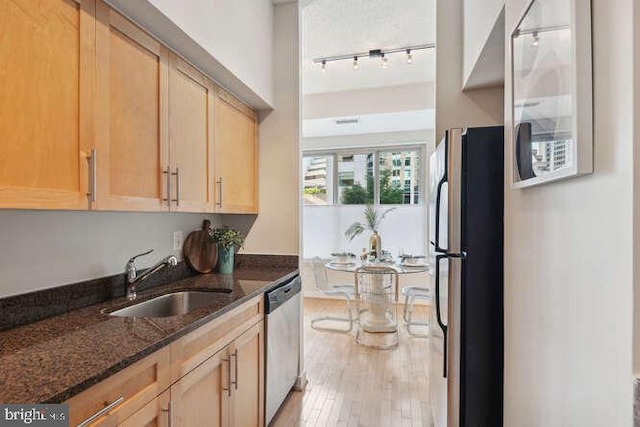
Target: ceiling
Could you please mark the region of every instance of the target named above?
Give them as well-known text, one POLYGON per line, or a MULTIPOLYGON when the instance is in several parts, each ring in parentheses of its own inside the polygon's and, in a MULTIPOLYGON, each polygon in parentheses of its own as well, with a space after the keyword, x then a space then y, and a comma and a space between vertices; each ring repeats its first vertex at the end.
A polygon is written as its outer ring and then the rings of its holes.
POLYGON ((387 49, 435 42, 435 0, 315 0, 303 8, 301 34, 303 49, 303 93, 319 93, 419 83, 434 80, 435 68, 435 49, 412 52, 414 64, 406 65, 406 56, 401 53, 388 55, 388 68, 381 69, 379 59, 361 58, 359 70, 354 71, 350 60, 328 63, 326 75, 322 73, 320 66, 312 62, 314 58, 363 52, 373 49, 387 49))

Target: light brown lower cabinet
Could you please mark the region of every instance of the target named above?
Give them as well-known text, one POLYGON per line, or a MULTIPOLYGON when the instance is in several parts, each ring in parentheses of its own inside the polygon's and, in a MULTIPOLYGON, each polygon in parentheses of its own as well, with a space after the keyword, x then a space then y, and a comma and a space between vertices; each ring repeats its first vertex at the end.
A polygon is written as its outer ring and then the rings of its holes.
POLYGON ((134 414, 159 395, 170 386, 170 353, 169 348, 165 347, 117 373, 67 401, 70 409, 70 425, 74 426, 79 425, 98 427, 108 427, 119 425, 125 420, 134 414))
POLYGON ((231 398, 229 403, 230 411, 230 425, 237 426, 257 427, 264 425, 264 333, 263 322, 260 322, 235 340, 230 347, 230 359, 232 367, 231 398))
POLYGON ((249 301, 112 376, 67 401, 70 408, 70 425, 101 427, 124 426, 128 427, 149 426, 191 427, 216 426, 262 427, 264 423, 264 342, 263 299, 259 296, 249 301))
POLYGON ((244 333, 228 346, 211 357, 171 386, 172 425, 189 427, 194 426, 230 426, 257 427, 263 425, 263 380, 264 372, 262 359, 263 355, 264 335, 263 322, 260 322, 244 333))
POLYGON ((209 426, 213 427, 229 425, 225 410, 228 406, 229 398, 226 385, 229 381, 228 373, 230 365, 227 351, 224 350, 210 358, 171 386, 172 404, 172 425, 179 426, 209 426))
POLYGON ((171 406, 170 395, 170 391, 166 390, 138 411, 118 425, 122 427, 169 427, 172 425, 170 419, 171 415, 170 404, 171 406))

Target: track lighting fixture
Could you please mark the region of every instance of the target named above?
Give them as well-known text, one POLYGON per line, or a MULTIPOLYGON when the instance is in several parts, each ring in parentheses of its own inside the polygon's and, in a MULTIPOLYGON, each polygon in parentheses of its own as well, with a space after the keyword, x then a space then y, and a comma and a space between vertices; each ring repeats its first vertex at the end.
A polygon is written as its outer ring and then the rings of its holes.
POLYGON ((381 68, 387 68, 388 64, 388 54, 401 53, 406 54, 406 63, 411 65, 413 61, 412 52, 418 50, 422 50, 435 48, 435 44, 433 43, 421 45, 409 46, 399 48, 383 49, 373 49, 366 52, 360 52, 336 56, 316 58, 312 61, 316 64, 321 64, 322 73, 326 74, 328 62, 346 60, 351 60, 352 62, 353 70, 360 70, 360 58, 368 58, 372 59, 376 58, 380 58, 380 64, 381 68))

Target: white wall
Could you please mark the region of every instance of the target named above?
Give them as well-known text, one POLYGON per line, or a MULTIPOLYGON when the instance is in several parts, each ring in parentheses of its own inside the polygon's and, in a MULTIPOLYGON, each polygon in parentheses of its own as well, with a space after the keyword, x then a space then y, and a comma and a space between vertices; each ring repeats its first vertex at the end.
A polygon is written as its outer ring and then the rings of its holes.
MULTIPOLYGON (((303 256, 306 260, 316 256, 329 259, 332 252, 351 252, 359 256, 364 248, 368 248, 370 234, 367 230, 350 242, 344 235, 344 231, 355 221, 365 222, 362 216, 363 205, 345 205, 341 206, 303 206, 303 231, 304 241, 303 256)), ((403 253, 415 255, 425 255, 427 238, 426 227, 426 207, 422 205, 414 206, 394 206, 395 210, 388 213, 381 225, 379 232, 382 240, 382 248, 391 251, 392 255, 396 256, 400 248, 404 249, 403 253)), ((380 211, 387 210, 391 206, 379 206, 380 211)))
POLYGON ((506 0, 464 0, 463 9, 463 31, 464 35, 463 46, 463 81, 467 81, 472 73, 485 46, 489 41, 489 37, 500 15, 506 0))
POLYGON ((316 138, 355 135, 373 135, 381 133, 400 133, 410 131, 433 130, 435 127, 435 109, 429 109, 427 110, 420 110, 373 114, 364 114, 356 116, 354 122, 341 123, 338 121, 342 119, 353 120, 353 116, 347 118, 341 117, 336 117, 320 119, 309 119, 303 121, 302 134, 305 139, 310 138, 316 138))
POLYGON ((433 82, 415 84, 334 92, 304 95, 304 120, 314 119, 360 115, 433 109, 435 102, 434 86, 433 82))
MULTIPOLYGON (((594 175, 524 190, 511 190, 508 181, 513 174, 509 162, 505 172, 505 380, 504 426, 630 426, 632 422, 632 267, 633 135, 633 0, 593 0, 594 152, 594 175)), ((506 30, 511 32, 528 0, 508 0, 506 6, 506 30)), ((506 147, 510 148, 512 125, 509 118, 506 133, 506 147)), ((505 99, 510 100, 510 78, 507 74, 505 99)))
MULTIPOLYGON (((299 212, 300 208, 299 169, 299 100, 298 31, 298 6, 295 2, 275 6, 274 20, 275 72, 274 89, 274 110, 261 120, 259 131, 259 213, 246 240, 244 252, 258 254, 276 254, 299 255, 299 212)), ((252 220, 252 218, 224 216, 223 223, 232 225, 252 220)))
POLYGON ((0 215, 0 232, 2 247, 0 254, 0 298, 115 274, 124 273, 125 264, 130 257, 151 248, 155 249, 154 253, 139 259, 138 266, 143 267, 149 266, 166 256, 173 254, 182 260, 182 252, 172 250, 172 231, 183 231, 184 239, 192 231, 201 228, 204 219, 211 219, 214 225, 220 224, 217 216, 196 214, 99 212, 1 210, 0 215))
POLYGON ((482 89, 462 92, 463 82, 463 32, 451 29, 463 29, 463 0, 438 0, 436 10, 437 14, 436 69, 436 140, 440 139, 447 128, 460 127, 499 125, 503 124, 504 111, 503 104, 503 88, 482 89))
POLYGON ((194 0, 186 2, 176 2, 164 0, 104 0, 198 68, 227 90, 254 108, 260 110, 272 110, 273 96, 272 78, 273 56, 272 40, 273 8, 269 0, 214 1, 194 0), (250 7, 244 7, 251 3, 250 7))
POLYGON ((265 100, 270 104, 274 98, 273 81, 273 49, 274 7, 271 0, 193 0, 185 1, 163 0, 148 0, 221 63, 265 100))
POLYGON ((365 147, 373 147, 396 146, 405 144, 412 145, 417 145, 426 143, 426 147, 433 147, 434 134, 434 130, 420 130, 418 131, 412 131, 381 133, 373 134, 349 135, 334 136, 328 137, 303 138, 302 143, 303 150, 318 150, 337 149, 365 147))
POLYGON ((435 127, 435 89, 433 81, 415 84, 313 94, 308 94, 303 97, 304 113, 302 132, 304 150, 315 149, 311 146, 328 145, 334 146, 354 144, 355 145, 387 145, 419 140, 420 141, 433 140, 432 134, 435 127), (357 123, 339 124, 335 122, 343 118, 357 118, 357 123), (407 137, 411 134, 420 136, 415 138, 407 137))

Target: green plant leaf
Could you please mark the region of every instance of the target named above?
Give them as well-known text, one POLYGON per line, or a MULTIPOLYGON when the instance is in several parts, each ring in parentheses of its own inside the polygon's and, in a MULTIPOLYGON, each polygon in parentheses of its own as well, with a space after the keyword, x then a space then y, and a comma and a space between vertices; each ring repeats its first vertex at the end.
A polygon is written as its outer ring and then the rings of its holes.
POLYGON ((362 233, 365 229, 363 225, 359 222, 355 222, 349 226, 345 232, 344 235, 351 241, 358 235, 362 233))
POLYGON ((395 207, 389 208, 381 212, 372 205, 367 203, 363 211, 363 215, 365 220, 364 224, 358 221, 355 222, 348 227, 344 234, 351 241, 358 235, 362 233, 366 229, 372 231, 377 231, 382 221, 388 213, 396 209, 395 207))
POLYGON ((210 243, 215 243, 227 249, 233 246, 237 248, 242 248, 244 243, 244 238, 240 232, 236 230, 226 227, 222 228, 218 228, 213 230, 209 237, 210 243))

